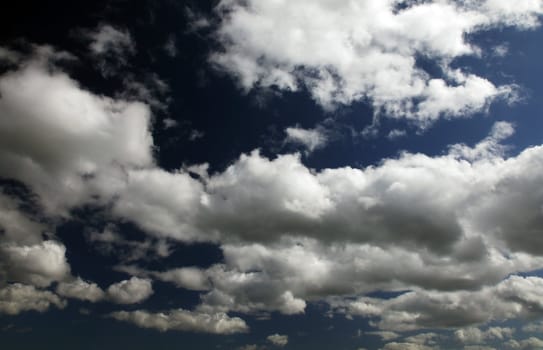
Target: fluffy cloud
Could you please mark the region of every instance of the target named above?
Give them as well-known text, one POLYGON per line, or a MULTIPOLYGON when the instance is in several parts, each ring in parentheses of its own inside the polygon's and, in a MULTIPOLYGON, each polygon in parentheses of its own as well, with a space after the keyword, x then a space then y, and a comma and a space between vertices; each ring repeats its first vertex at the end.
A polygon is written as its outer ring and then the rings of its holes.
MULTIPOLYGON (((41 238, 47 227, 23 212, 15 199, 0 194, 0 223, 3 233, 0 243, 0 282, 21 282, 45 287, 56 281, 59 295, 90 301, 108 300, 120 304, 140 303, 153 293, 150 277, 201 293, 201 302, 194 311, 176 310, 164 313, 141 311, 113 313, 113 317, 142 327, 226 334, 247 331, 245 321, 227 316, 230 311, 259 315, 275 312, 286 314, 303 314, 307 302, 327 300, 336 312, 369 317, 382 330, 399 331, 433 327, 462 328, 498 320, 541 315, 541 279, 506 276, 543 267, 541 228, 543 146, 534 146, 508 158, 500 142, 514 131, 510 123, 497 123, 488 137, 475 146, 456 145, 440 156, 405 153, 371 167, 312 170, 303 164, 300 154, 289 154, 267 159, 257 150, 237 158, 223 171, 209 174, 203 165, 170 172, 154 166, 148 106, 94 95, 55 68, 32 59, 0 77, 0 176, 21 181, 34 191, 49 215, 60 216, 85 203, 109 204, 111 219, 129 220, 160 240, 173 239, 185 242, 206 241, 221 244, 225 261, 208 268, 183 267, 166 271, 144 271, 141 276, 117 283, 103 291, 95 284, 70 278, 63 245, 55 240, 41 238), (344 299, 378 290, 407 290, 411 292, 389 300, 362 298, 349 302, 344 299)), ((433 116, 452 100, 460 109, 472 89, 486 93, 479 78, 456 72, 456 80, 466 84, 452 87, 420 78, 435 95, 422 100, 412 111, 420 118, 425 110, 433 116)), ((514 25, 533 26, 532 18, 504 8, 493 14, 485 10, 483 17, 514 25)), ((435 52, 469 52, 474 49, 463 41, 433 43, 435 52)), ((55 305, 63 304, 51 293, 16 284, 3 290, 24 290, 55 305)), ((106 233, 91 235, 90 242, 131 245, 120 237, 106 233)), ((387 344, 388 348, 407 346, 423 348, 431 345, 414 338, 387 344)), ((458 11, 445 1, 438 3, 424 2, 411 7, 401 15, 430 6, 458 11)), ((393 108, 389 99, 379 107, 393 108)), ((469 343, 468 329, 461 336, 469 343)), ((319 12, 321 3, 312 5, 319 12)))
POLYGON ((519 341, 513 339, 508 341, 504 344, 506 348, 511 349, 519 349, 532 350, 541 349, 543 346, 543 340, 539 338, 535 337, 531 337, 529 338, 523 339, 519 341))
POLYGON ((142 302, 153 294, 152 284, 150 280, 133 277, 131 279, 122 281, 111 285, 107 290, 107 296, 112 301, 119 304, 133 304, 142 302))
POLYGON ((16 315, 22 312, 34 310, 34 311, 43 312, 49 309, 50 306, 53 305, 59 308, 64 308, 66 304, 64 301, 54 294, 48 291, 39 290, 32 286, 16 283, 0 289, 0 314, 16 315))
POLYGON ((148 126, 150 115, 148 107, 140 103, 117 100, 95 95, 81 88, 77 82, 37 58, 31 58, 21 64, 19 69, 7 72, 0 79, 0 176, 21 181, 38 194, 44 206, 50 211, 59 212, 89 199, 92 194, 106 193, 115 187, 121 167, 144 166, 152 164, 151 148, 152 140, 148 126))
POLYGON ((272 334, 266 338, 269 342, 276 346, 283 347, 287 345, 288 343, 288 336, 284 335, 276 334, 272 334))
POLYGON ((73 298, 92 302, 96 302, 104 299, 105 295, 104 291, 95 283, 90 283, 81 279, 82 278, 78 278, 70 282, 63 282, 59 283, 56 289, 57 294, 69 298, 73 298))
POLYGON ((484 343, 489 340, 496 340, 504 341, 512 337, 515 330, 511 328, 501 327, 489 327, 487 330, 483 331, 481 329, 473 327, 468 327, 470 328, 465 328, 455 331, 455 337, 461 342, 465 344, 480 344, 484 343))
POLYGON ((42 236, 47 230, 47 226, 33 219, 26 213, 25 213, 20 209, 23 204, 23 202, 15 198, 16 197, 6 195, 1 189, 0 191, 0 228, 2 232, 1 242, 5 244, 25 244, 29 245, 41 243, 42 241, 42 236))
MULTIPOLYGON (((505 148, 499 143, 513 131, 509 123, 497 123, 488 137, 473 147, 454 145, 446 155, 433 157, 407 153, 365 169, 343 168, 314 171, 304 166, 297 155, 285 155, 272 159, 264 158, 257 152, 242 156, 223 172, 210 175, 205 172, 196 180, 181 172, 171 173, 160 172, 168 181, 150 181, 163 196, 138 196, 131 200, 141 217, 133 216, 136 222, 143 221, 146 205, 152 205, 147 210, 164 216, 168 225, 161 228, 162 235, 185 239, 177 234, 182 230, 221 240, 225 262, 207 269, 189 268, 146 272, 147 276, 174 283, 180 287, 204 292, 199 310, 207 312, 224 312, 233 311, 256 314, 275 311, 290 314, 303 313, 307 301, 320 300, 335 296, 348 296, 379 290, 434 290, 436 294, 466 290, 468 294, 485 286, 494 286, 510 274, 540 268, 543 263, 537 240, 525 245, 512 241, 519 235, 529 237, 539 229, 537 211, 543 201, 543 197, 535 188, 540 188, 542 147, 529 148, 515 157, 503 158, 505 148), (517 205, 503 212, 510 193, 516 195, 517 205), (184 191, 179 198, 170 194, 177 186, 184 191), (519 234, 516 228, 524 226, 534 227, 519 234), (526 213, 533 213, 533 222, 524 220, 526 213), (495 225, 487 229, 488 222, 495 225), (491 215, 496 210, 502 214, 491 215)), ((382 314, 376 305, 359 301, 352 306, 376 316, 382 314)), ((457 320, 452 312, 442 324, 458 322, 457 328, 472 324, 469 320, 457 320)), ((463 311, 468 318, 478 317, 472 309, 463 311)), ((130 195, 149 190, 139 186, 130 195)), ((504 312, 500 317, 509 318, 504 312)))
POLYGON ((286 137, 285 142, 289 143, 298 144, 306 148, 308 154, 317 149, 324 147, 328 140, 326 134, 321 130, 317 128, 313 129, 305 129, 298 127, 289 127, 285 129, 286 137))
POLYGON ((46 241, 35 245, 21 245, 23 246, 4 244, 0 245, 0 274, 1 280, 6 280, 12 282, 20 282, 45 287, 49 285, 54 281, 59 281, 69 276, 70 269, 65 256, 66 248, 60 243, 52 241, 46 241))
POLYGON ((174 330, 195 332, 219 334, 230 334, 247 332, 248 328, 245 321, 237 317, 232 318, 223 313, 212 314, 200 313, 180 309, 164 313, 151 313, 144 311, 134 311, 130 312, 122 311, 113 313, 111 316, 117 320, 130 322, 140 327, 155 329, 162 331, 174 330))
POLYGON ((521 0, 518 6, 504 5, 504 1, 490 0, 477 2, 433 1, 418 2, 397 0, 333 3, 327 0, 315 1, 280 1, 264 2, 258 1, 222 0, 215 9, 220 22, 215 34, 224 49, 213 54, 210 59, 216 66, 234 76, 244 90, 274 86, 283 90, 296 90, 305 87, 317 102, 327 108, 369 99, 377 111, 384 111, 388 116, 409 118, 425 125, 441 116, 457 117, 483 110, 494 99, 511 93, 511 86, 496 86, 485 78, 450 67, 449 63, 455 58, 467 55, 478 56, 481 50, 466 39, 467 35, 493 27, 507 25, 522 29, 536 27, 543 10, 539 1, 521 0), (423 56, 442 68, 442 77, 433 77, 418 64, 418 56, 423 56))
POLYGON ((180 240, 188 241, 209 240, 211 236, 199 235, 191 224, 196 216, 203 188, 202 184, 192 178, 189 174, 180 172, 172 173, 156 168, 152 169, 134 170, 129 172, 126 186, 122 188, 113 209, 113 213, 120 217, 134 222, 147 231, 156 235, 170 237, 180 240))
MULTIPOLYGON (((526 277, 512 276, 493 286, 485 287, 477 291, 439 292, 420 290, 412 291, 391 299, 362 298, 347 305, 346 312, 352 315, 357 315, 374 318, 378 316, 373 324, 384 330, 403 331, 430 328, 447 328, 462 327, 509 319, 540 317, 543 313, 543 308, 541 302, 543 279, 538 277, 526 277)), ((474 329, 460 330, 456 333, 458 339, 465 342, 478 342, 485 339, 505 339, 513 333, 510 329, 496 328, 491 328, 485 332, 481 333, 474 329)))

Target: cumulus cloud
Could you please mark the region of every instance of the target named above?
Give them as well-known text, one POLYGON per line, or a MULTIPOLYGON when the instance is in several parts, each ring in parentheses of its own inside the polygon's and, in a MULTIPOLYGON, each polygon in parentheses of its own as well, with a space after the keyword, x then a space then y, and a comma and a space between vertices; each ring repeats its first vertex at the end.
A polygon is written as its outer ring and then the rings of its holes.
POLYGON ((520 340, 516 340, 512 339, 504 343, 505 347, 509 349, 521 349, 532 350, 541 349, 543 346, 543 340, 539 338, 535 337, 531 337, 524 339, 520 340))
MULTIPOLYGON (((346 312, 352 315, 358 315, 372 318, 378 316, 373 323, 381 329, 395 331, 404 331, 429 328, 452 328, 483 324, 493 321, 499 321, 509 319, 528 319, 541 316, 543 309, 540 301, 543 279, 538 277, 526 277, 512 276, 495 285, 486 287, 475 291, 440 292, 421 290, 412 291, 391 299, 380 299, 364 297, 347 305, 346 312), (364 305, 363 309, 358 305, 364 305)), ((456 335, 458 339, 467 343, 480 341, 486 339, 505 339, 512 334, 512 330, 504 328, 491 328, 484 332, 480 333, 473 328, 456 331, 456 335)))
POLYGON ((455 337, 461 342, 465 344, 483 344, 489 340, 497 340, 504 341, 512 337, 515 331, 513 328, 503 327, 490 327, 486 330, 482 330, 473 326, 468 328, 463 328, 455 331, 455 337))
POLYGON ((497 86, 483 77, 458 69, 452 69, 449 63, 456 58, 468 55, 478 56, 481 50, 467 39, 467 35, 503 25, 524 29, 537 26, 543 10, 539 1, 521 0, 518 7, 504 5, 503 1, 488 0, 479 2, 431 1, 420 2, 387 0, 333 3, 327 0, 290 2, 286 1, 264 2, 259 1, 223 0, 215 8, 220 23, 214 35, 222 45, 222 50, 214 53, 210 59, 213 64, 232 75, 244 90, 274 86, 282 90, 294 91, 305 88, 318 103, 327 108, 359 101, 369 100, 375 109, 391 117, 412 119, 424 126, 441 116, 457 117, 484 110, 489 103, 499 97, 507 96, 512 90, 511 86, 497 86), (417 61, 421 55, 442 68, 442 76, 434 77, 424 70, 417 61))
MULTIPOLYGON (((116 211, 151 231, 182 240, 192 240, 187 234, 221 242, 225 261, 208 269, 188 268, 148 272, 148 275, 186 289, 203 291, 202 302, 198 309, 207 312, 223 312, 234 311, 254 314, 277 311, 287 314, 303 313, 307 301, 320 300, 335 296, 347 296, 379 290, 400 290, 411 289, 443 291, 476 290, 485 286, 494 286, 510 274, 539 268, 543 263, 536 238, 523 245, 518 237, 530 238, 537 231, 540 207, 543 197, 539 192, 541 146, 532 147, 514 157, 504 158, 504 150, 499 141, 512 133, 512 125, 498 122, 488 137, 475 146, 457 145, 444 155, 434 157, 406 153, 366 169, 343 168, 314 171, 304 166, 297 155, 284 155, 270 160, 255 152, 242 156, 223 172, 202 176, 198 181, 182 172, 169 173, 162 171, 140 175, 163 177, 160 181, 143 181, 130 192, 130 211, 121 210, 122 194, 116 211), (514 193, 517 205, 504 212, 510 195, 514 193), (152 228, 153 218, 146 219, 145 212, 164 218, 152 228), (177 187, 182 191, 179 197, 171 195, 177 187), (532 221, 524 219, 527 212, 533 215, 532 221), (519 232, 517 228, 525 226, 531 229, 519 232), (500 215, 491 215, 497 208, 500 215)), ((376 305, 358 301, 356 307, 379 316, 380 312, 376 305)), ((472 318, 471 309, 463 311, 472 318)), ((459 321, 458 327, 470 325, 459 321)), ((449 322, 455 322, 451 313, 449 322)))
POLYGON ((71 298, 93 302, 96 302, 104 299, 105 295, 104 291, 96 284, 85 281, 80 278, 74 280, 69 282, 63 282, 59 283, 56 289, 56 293, 64 297, 71 298))
POLYGON ((20 181, 29 186, 36 193, 47 210, 58 213, 89 199, 93 194, 108 193, 121 175, 115 174, 124 166, 144 166, 152 164, 151 148, 152 140, 148 125, 150 116, 149 108, 142 103, 122 101, 95 95, 81 88, 78 83, 63 73, 45 66, 43 62, 31 59, 22 64, 18 70, 10 71, 0 77, 0 176, 20 181))
POLYGON ((140 327, 145 328, 155 329, 162 332, 170 330, 185 331, 202 333, 223 334, 228 334, 243 333, 248 331, 248 327, 244 321, 237 317, 230 317, 224 313, 211 314, 195 312, 180 309, 162 313, 152 313, 145 311, 134 311, 130 312, 124 311, 116 312, 110 315, 115 319, 132 323, 140 327))
POLYGON ((15 315, 25 311, 32 311, 45 312, 52 305, 62 309, 66 306, 67 303, 51 292, 37 289, 33 286, 16 283, 0 288, 0 314, 15 315))
POLYGON ((326 134, 321 130, 317 128, 313 129, 305 129, 297 126, 295 127, 289 127, 285 129, 286 137, 285 142, 290 143, 297 144, 302 146, 307 149, 307 153, 310 153, 316 150, 325 146, 328 140, 326 134))
POLYGON ((109 256, 115 256, 121 263, 129 263, 134 261, 161 258, 169 256, 171 252, 170 244, 164 240, 156 240, 148 238, 141 240, 133 240, 123 237, 116 226, 108 223, 102 232, 93 231, 87 234, 87 241, 101 254, 109 256))
POLYGON ((183 268, 179 268, 162 272, 158 272, 153 273, 153 276, 162 281, 171 282, 175 284, 176 286, 190 290, 199 291, 205 291, 210 289, 210 282, 209 277, 207 272, 200 268, 194 267, 185 267, 183 268))
MULTIPOLYGON (((468 327, 506 319, 540 316, 541 280, 535 277, 506 276, 543 267, 541 228, 543 146, 533 146, 511 157, 501 142, 513 132, 513 124, 497 122, 489 136, 475 146, 455 145, 439 156, 406 153, 365 168, 346 167, 316 170, 306 167, 299 155, 288 154, 267 158, 257 150, 241 155, 224 170, 209 174, 205 164, 169 172, 153 164, 149 108, 144 104, 94 95, 64 74, 32 59, 0 77, 0 176, 22 182, 32 190, 49 215, 60 216, 85 203, 107 204, 111 218, 132 222, 159 240, 172 239, 190 243, 200 241, 219 243, 225 260, 208 268, 186 267, 162 271, 144 271, 140 276, 116 283, 103 291, 94 283, 71 278, 62 243, 41 237, 47 226, 23 212, 15 199, 0 194, 0 222, 3 234, 0 243, 1 283, 18 282, 44 287, 59 281, 57 292, 62 296, 91 301, 106 300, 122 304, 141 303, 153 293, 150 277, 201 293, 201 302, 193 311, 177 310, 161 313, 138 311, 113 313, 113 317, 141 326, 165 331, 169 329, 226 334, 247 331, 245 321, 227 316, 229 311, 258 315, 278 312, 289 315, 304 313, 307 302, 327 300, 335 312, 369 317, 377 328, 391 332, 437 327, 463 329, 461 335, 469 344, 468 327), (410 291, 390 300, 367 298, 348 299, 378 290, 410 291)), ((131 245, 113 232, 91 235, 90 242, 131 245)), ((433 346, 419 337, 386 344, 389 348, 401 346, 433 346)), ((510 14, 502 8, 496 18, 519 18, 528 26, 536 25, 524 17, 510 14)), ((7 287, 47 296, 52 304, 55 296, 30 287, 7 287)), ((424 2, 405 11, 424 8, 418 6, 449 6, 446 1, 435 4, 424 2)), ((431 109, 436 100, 426 99, 415 108, 431 109)))
POLYGON ((131 279, 122 281, 111 285, 107 290, 107 297, 112 301, 119 304, 132 304, 139 303, 145 300, 153 294, 152 284, 150 280, 133 277, 131 279))
POLYGON ((276 333, 276 334, 269 335, 266 339, 275 346, 282 347, 286 346, 288 343, 288 336, 286 335, 281 335, 276 333))
POLYGON ((9 196, 0 189, 0 228, 2 232, 1 242, 4 244, 25 244, 29 245, 41 243, 43 234, 48 231, 48 226, 32 218, 20 209, 24 202, 12 196, 9 196))
POLYGON ((43 287, 49 286, 54 281, 59 281, 69 276, 70 269, 65 256, 66 249, 63 244, 52 241, 46 241, 35 245, 16 245, 4 244, 0 245, 0 277, 4 280, 12 282, 20 282, 43 287))

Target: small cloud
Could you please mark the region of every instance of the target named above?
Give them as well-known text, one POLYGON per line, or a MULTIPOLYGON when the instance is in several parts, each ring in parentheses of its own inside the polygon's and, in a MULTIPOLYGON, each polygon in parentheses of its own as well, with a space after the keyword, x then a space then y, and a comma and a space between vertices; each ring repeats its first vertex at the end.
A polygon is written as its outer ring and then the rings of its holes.
POLYGON ((204 132, 197 130, 194 129, 193 131, 192 129, 189 135, 189 141, 196 141, 196 140, 204 137, 204 132))
POLYGON ((133 277, 129 280, 125 280, 112 285, 108 288, 107 293, 109 299, 114 302, 120 304, 132 304, 139 303, 143 301, 153 294, 153 291, 151 281, 147 279, 142 279, 137 277, 133 277))
POLYGON ((89 47, 92 52, 96 55, 102 55, 110 53, 116 54, 135 53, 135 45, 128 31, 115 28, 109 25, 102 25, 94 31, 88 34, 88 36, 92 41, 89 47))
POLYGON ((387 136, 387 139, 392 140, 393 140, 406 136, 406 134, 407 134, 405 130, 394 129, 390 131, 387 136))
POLYGON ((136 54, 136 46, 130 34, 127 30, 123 30, 107 25, 102 25, 93 31, 85 33, 84 36, 91 40, 89 50, 96 60, 99 70, 104 77, 110 77, 116 74, 121 67, 127 66, 128 62, 128 57, 136 54))
POLYGON ((500 44, 502 45, 498 45, 492 48, 492 52, 493 56, 499 57, 503 57, 507 55, 509 51, 509 46, 506 44, 500 44))
POLYGON ((288 343, 288 336, 286 335, 275 334, 268 336, 267 339, 269 342, 276 346, 283 347, 287 345, 288 343))
POLYGON ((178 122, 176 120, 169 118, 167 118, 163 120, 163 125, 164 129, 168 129, 173 128, 178 126, 178 122))
POLYGON ((322 148, 327 144, 328 140, 327 136, 322 129, 318 128, 310 129, 305 129, 297 126, 295 127, 288 127, 285 131, 286 135, 285 142, 300 145, 306 148, 306 152, 307 154, 311 153, 316 150, 322 148))
POLYGON ((227 334, 244 333, 248 331, 248 327, 244 320, 237 317, 230 317, 224 313, 220 313, 210 314, 206 313, 189 311, 182 309, 168 311, 157 313, 152 313, 140 310, 132 311, 121 311, 112 313, 110 316, 116 320, 128 322, 142 328, 155 329, 162 332, 170 330, 198 332, 198 333, 227 334))
POLYGON ((174 35, 171 35, 166 42, 163 47, 163 48, 167 55, 173 58, 174 57, 177 55, 176 38, 174 35))

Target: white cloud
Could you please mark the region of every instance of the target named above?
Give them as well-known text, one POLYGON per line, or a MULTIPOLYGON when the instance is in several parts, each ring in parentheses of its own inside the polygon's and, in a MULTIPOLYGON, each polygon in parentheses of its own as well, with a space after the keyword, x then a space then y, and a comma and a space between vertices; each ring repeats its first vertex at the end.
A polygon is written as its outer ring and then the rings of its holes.
POLYGON ((150 280, 133 277, 130 279, 119 282, 112 285, 107 289, 107 297, 112 301, 119 304, 132 304, 139 303, 145 300, 153 294, 152 284, 150 280))
MULTIPOLYGON (((476 291, 466 291, 444 292, 417 290, 406 293, 391 299, 380 299, 363 297, 356 301, 348 304, 345 310, 348 314, 375 318, 372 324, 384 330, 399 331, 433 328, 453 328, 484 324, 493 321, 501 321, 509 319, 527 319, 543 315, 543 306, 541 302, 543 279, 538 277, 528 277, 512 276, 495 285, 486 287, 476 291), (359 308, 358 303, 363 303, 373 308, 371 313, 359 308)), ((459 340, 468 343, 479 342, 486 339, 504 339, 511 336, 512 330, 505 328, 492 328, 482 333, 473 328, 457 331, 456 335, 459 340)))
MULTIPOLYGON (((243 332, 248 328, 241 319, 228 317, 225 312, 233 311, 261 316, 270 312, 301 314, 309 301, 327 300, 337 312, 371 317, 379 328, 396 331, 433 327, 467 327, 492 321, 540 315, 541 282, 538 278, 504 277, 543 266, 543 242, 539 238, 541 230, 543 146, 533 146, 509 158, 500 142, 514 131, 509 123, 497 123, 487 138, 473 147, 458 144, 441 156, 404 153, 374 166, 313 170, 303 164, 300 155, 281 155, 269 160, 257 151, 242 155, 223 171, 209 174, 205 166, 170 172, 154 166, 148 106, 101 97, 84 90, 64 74, 31 60, 0 78, 0 176, 21 181, 31 188, 50 214, 61 215, 81 204, 96 201, 110 205, 112 217, 132 222, 154 236, 187 242, 204 241, 219 243, 225 256, 224 262, 206 269, 187 267, 165 271, 155 271, 114 284, 105 291, 105 299, 118 303, 140 303, 154 293, 148 276, 203 293, 195 312, 180 310, 160 314, 142 311, 115 313, 114 317, 148 328, 225 333, 243 332), (413 291, 388 301, 364 298, 346 304, 344 298, 379 290, 407 290, 413 291), (190 175, 199 168, 200 178, 190 175)), ((59 295, 86 300, 101 300, 99 286, 80 280, 70 280, 64 245, 40 237, 46 226, 22 213, 16 200, 5 195, 0 196, 0 223, 5 233, 0 244, 2 281, 18 281, 44 287, 57 280, 59 295)), ((471 50, 446 41, 434 50, 471 50)), ((122 242, 114 234, 97 238, 122 242)), ((404 344, 422 347, 414 337, 404 344)), ((425 108, 432 109, 431 98, 425 108)))
POLYGON ((288 343, 288 337, 287 335, 273 334, 271 335, 269 335, 266 339, 275 346, 282 347, 286 346, 288 343))
POLYGON ((66 303, 56 295, 50 292, 37 289, 33 286, 32 286, 17 283, 6 286, 0 289, 0 314, 16 315, 22 312, 34 310, 40 312, 45 312, 52 305, 62 309, 66 306, 66 303))
POLYGON ((22 181, 38 194, 43 205, 51 212, 61 212, 90 198, 92 194, 109 194, 122 176, 121 167, 144 166, 153 164, 151 152, 152 140, 149 128, 150 111, 146 105, 135 102, 128 102, 95 95, 83 89, 65 74, 48 68, 44 62, 32 59, 23 63, 19 70, 11 71, 0 77, 0 169, 0 176, 22 181))
POLYGON ((20 210, 22 204, 19 200, 7 195, 0 190, 0 229, 2 230, 3 234, 0 242, 14 244, 37 244, 42 242, 42 234, 48 231, 48 227, 42 223, 36 221, 31 218, 20 210))
POLYGON ((203 185, 186 173, 178 172, 171 173, 161 169, 155 168, 129 171, 126 186, 120 190, 119 197, 114 206, 113 213, 122 218, 131 220, 150 233, 186 241, 209 240, 211 236, 201 235, 191 225, 196 215, 203 189, 203 185))
POLYGON ((95 283, 90 283, 81 279, 82 278, 78 278, 74 280, 69 282, 60 282, 56 289, 56 293, 64 297, 73 298, 92 302, 96 302, 104 299, 105 295, 104 291, 95 283))
POLYGON ((204 270, 196 267, 184 267, 153 274, 153 276, 162 281, 172 282, 179 287, 184 288, 189 290, 200 291, 205 291, 210 289, 210 283, 209 278, 204 270))
POLYGON ((2 259, 0 262, 0 277, 4 280, 15 282, 20 282, 37 286, 44 287, 48 286, 55 281, 60 281, 69 276, 70 269, 65 256, 66 249, 63 244, 52 241, 45 241, 41 243, 33 245, 20 245, 4 244, 0 245, 0 256, 2 259))
POLYGON ((390 140, 392 140, 400 138, 406 136, 407 132, 405 130, 393 129, 387 134, 387 138, 390 140))
POLYGON ((543 340, 539 338, 535 337, 530 337, 525 339, 519 340, 515 340, 513 339, 508 341, 504 344, 506 348, 511 349, 533 350, 540 349, 543 347, 543 340))
POLYGON ((324 147, 328 141, 326 134, 321 130, 317 128, 315 129, 305 129, 298 127, 289 127, 285 129, 286 135, 285 142, 290 143, 301 145, 307 149, 307 153, 311 153, 317 149, 324 147))
POLYGON ((248 327, 244 321, 237 317, 230 317, 223 313, 210 314, 187 311, 187 310, 180 309, 171 311, 164 313, 152 313, 144 311, 134 311, 130 312, 122 311, 111 314, 112 317, 118 320, 132 323, 143 328, 149 328, 164 331, 172 330, 219 334, 227 334, 244 333, 248 331, 248 327))
MULTIPOLYGON (((221 241, 225 262, 207 269, 186 268, 149 272, 148 276, 171 282, 183 288, 204 291, 199 309, 206 312, 231 311, 256 314, 277 311, 287 314, 303 313, 307 301, 359 294, 379 290, 402 290, 409 289, 443 291, 473 290, 495 285, 510 274, 536 269, 543 265, 537 240, 522 245, 519 237, 529 239, 539 226, 535 211, 543 202, 543 196, 535 188, 540 188, 541 172, 537 167, 543 150, 539 146, 528 149, 514 157, 503 158, 504 149, 498 142, 513 132, 510 123, 497 123, 488 138, 473 147, 459 145, 452 147, 449 153, 435 157, 404 153, 397 158, 384 160, 381 164, 363 169, 344 168, 315 171, 304 166, 298 156, 286 155, 269 160, 255 152, 242 156, 223 172, 204 176, 198 181, 181 172, 148 174, 142 171, 141 176, 162 176, 167 180, 143 181, 130 191, 133 215, 126 211, 124 217, 148 226, 154 219, 145 215, 156 210, 155 218, 163 217, 152 230, 166 236, 187 240, 193 239, 178 232, 184 232, 221 241), (510 194, 515 194, 516 206, 501 207, 510 194), (532 221, 523 219, 531 209, 534 215, 532 221), (520 234, 514 227, 531 228, 520 234), (491 215, 497 207, 500 213, 498 219, 491 215), (183 196, 172 195, 177 187, 183 196), (490 222, 494 225, 490 230, 485 228, 490 222)), ((379 316, 378 306, 359 301, 356 307, 360 313, 379 316)), ((458 328, 472 323, 458 321, 458 328)))
POLYGON ((222 0, 216 9, 220 24, 215 34, 224 49, 213 54, 210 59, 217 67, 230 73, 244 89, 275 86, 282 90, 298 90, 304 86, 317 102, 327 108, 369 99, 374 108, 389 116, 414 120, 423 126, 442 116, 457 117, 484 110, 490 102, 511 92, 511 86, 496 86, 485 78, 461 70, 453 71, 448 63, 455 58, 467 55, 477 56, 481 51, 466 39, 467 35, 491 28, 507 25, 522 29, 535 27, 543 10, 539 1, 522 0, 517 8, 499 0, 478 2, 433 1, 415 2, 388 0, 333 3, 329 1, 280 1, 264 2, 258 1, 222 0), (419 54, 442 66, 443 77, 432 77, 417 64, 419 54), (398 10, 397 6, 404 6, 404 10, 398 10))
POLYGON ((110 53, 121 55, 128 51, 132 54, 135 50, 135 45, 128 31, 115 28, 110 25, 101 25, 94 31, 89 33, 88 36, 93 40, 90 45, 90 48, 93 53, 99 55, 110 53))
POLYGON ((454 333, 456 338, 461 342, 465 344, 483 344, 489 340, 497 340, 504 341, 512 337, 515 331, 513 328, 503 327, 490 327, 484 331, 478 328, 474 327, 465 328, 459 329, 454 333))

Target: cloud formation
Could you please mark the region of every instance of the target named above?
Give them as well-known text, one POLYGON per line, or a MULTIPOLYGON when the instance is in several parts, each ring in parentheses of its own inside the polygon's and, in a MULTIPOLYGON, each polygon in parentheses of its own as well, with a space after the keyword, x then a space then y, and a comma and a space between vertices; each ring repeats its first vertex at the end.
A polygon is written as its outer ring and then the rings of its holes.
POLYGON ((172 330, 198 332, 217 334, 230 334, 247 332, 248 328, 245 321, 237 317, 232 318, 223 313, 212 314, 193 312, 181 309, 171 311, 164 313, 151 313, 144 311, 133 311, 129 312, 125 311, 116 312, 110 315, 115 319, 135 323, 138 327, 156 329, 162 332, 172 330))
MULTIPOLYGON (((59 296, 92 302, 107 301, 119 304, 141 304, 153 294, 153 279, 200 293, 200 302, 193 310, 147 311, 118 311, 110 316, 144 328, 230 334, 248 331, 248 326, 241 318, 228 316, 228 311, 265 317, 276 311, 286 315, 303 314, 309 302, 326 301, 334 313, 369 318, 382 335, 431 328, 459 328, 455 338, 471 347, 489 339, 507 339, 507 329, 490 328, 484 331, 467 328, 496 321, 541 316, 541 278, 514 275, 543 267, 543 243, 541 239, 543 192, 543 146, 534 146, 510 156, 502 142, 515 131, 512 124, 498 121, 485 139, 473 146, 456 144, 437 157, 405 152, 372 166, 313 169, 305 165, 299 153, 265 157, 258 149, 235 158, 225 169, 210 173, 205 163, 168 172, 154 162, 150 109, 146 104, 92 94, 49 62, 29 57, 0 78, 0 176, 23 183, 35 195, 36 203, 52 221, 70 216, 70 211, 83 205, 103 205, 108 220, 135 223, 152 238, 135 243, 109 230, 89 235, 88 243, 133 247, 134 253, 124 261, 136 264, 123 270, 136 275, 105 288, 71 275, 64 246, 51 231, 55 228, 33 216, 15 196, 0 193, 0 279, 1 313, 15 314, 27 310, 45 311, 52 305, 63 308, 64 302, 59 296), (148 271, 136 265, 146 255, 168 256, 168 248, 159 248, 157 241, 210 242, 221 247, 225 260, 206 268, 183 266, 161 271, 148 271), (409 291, 391 299, 366 298, 363 294, 380 291, 409 291), (55 292, 39 289, 56 286, 55 292)), ((538 11, 527 5, 511 8, 490 2, 470 8, 456 7, 446 1, 417 3, 390 16, 406 16, 431 7, 464 14, 481 16, 489 26, 504 24, 525 28, 537 25, 538 11)), ((417 70, 411 72, 425 87, 459 107, 466 101, 450 95, 453 89, 486 91, 469 85, 468 79, 481 82, 482 78, 455 73, 466 85, 452 86, 426 79, 417 70)), ((442 56, 476 52, 463 40, 438 43, 428 38, 411 38, 414 46, 426 45, 442 56)), ((317 130, 291 128, 288 136, 312 150, 321 145, 317 130)), ((413 118, 424 118, 423 109, 434 116, 448 110, 437 97, 424 99, 412 109, 413 118)), ((432 336, 392 340, 385 348, 430 348, 432 336)), ((269 341, 284 347, 289 339, 274 334, 269 341)), ((393 108, 396 100, 383 99, 382 108, 393 108)), ((527 347, 533 339, 510 346, 527 347)), ((397 47, 383 49, 387 54, 401 50, 397 47)), ((317 14, 323 4, 313 4, 317 14)), ((377 10, 386 6, 373 2, 377 10)))
POLYGON ((305 129, 297 126, 295 127, 289 127, 285 129, 286 137, 284 141, 288 143, 297 144, 303 146, 308 154, 316 150, 325 146, 328 141, 328 138, 324 132, 318 128, 312 129, 305 129))
POLYGON ((32 311, 45 312, 51 305, 61 309, 65 307, 66 303, 56 295, 49 291, 45 291, 37 289, 33 286, 16 283, 0 289, 0 314, 15 315, 25 311, 32 311))
POLYGON ((284 335, 281 335, 276 333, 271 335, 266 338, 269 342, 276 346, 281 347, 283 347, 287 345, 288 343, 288 336, 284 335))
POLYGON ((492 28, 506 26, 528 29, 539 25, 539 17, 543 12, 540 1, 520 0, 517 6, 508 6, 506 2, 493 0, 477 1, 419 1, 376 0, 360 2, 346 1, 338 4, 327 0, 290 2, 286 1, 263 2, 259 1, 223 0, 216 7, 219 24, 214 36, 223 48, 212 54, 210 59, 218 68, 231 74, 243 89, 275 87, 281 90, 294 91, 306 89, 317 103, 327 108, 369 100, 377 112, 393 118, 407 118, 424 127, 440 117, 461 117, 484 110, 489 103, 499 98, 510 99, 514 88, 510 85, 497 86, 485 78, 459 68, 453 68, 450 63, 456 58, 466 56, 481 56, 481 49, 468 40, 469 35, 492 28), (441 69, 441 76, 432 76, 420 62, 422 57, 441 69))
POLYGON ((128 280, 121 281, 110 286, 107 290, 107 296, 114 302, 120 304, 133 304, 142 302, 153 294, 152 284, 150 280, 146 279, 142 279, 135 277, 133 277, 128 280))

